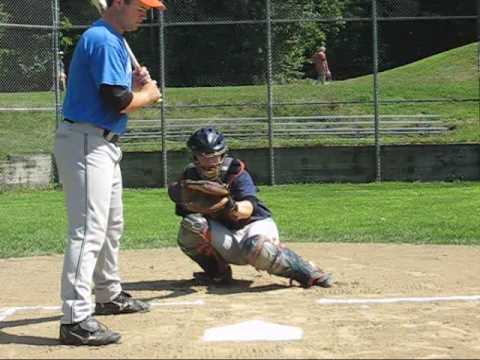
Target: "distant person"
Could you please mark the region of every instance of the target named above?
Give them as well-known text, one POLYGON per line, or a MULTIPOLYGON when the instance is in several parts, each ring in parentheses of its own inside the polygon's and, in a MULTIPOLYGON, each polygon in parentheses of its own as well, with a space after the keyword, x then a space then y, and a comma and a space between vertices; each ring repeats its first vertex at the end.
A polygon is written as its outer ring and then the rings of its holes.
MULTIPOLYGON (((59 51, 59 58, 57 63, 58 65, 57 72, 58 70, 58 77, 57 75, 58 81, 58 90, 61 91, 65 91, 66 89, 66 85, 67 77, 63 60, 63 52, 59 51)), ((53 81, 50 91, 55 91, 57 84, 57 82, 53 81)))
POLYGON ((317 81, 321 82, 322 84, 326 84, 327 81, 331 81, 332 78, 327 59, 326 52, 326 48, 322 45, 312 57, 311 61, 312 60, 316 74, 317 81))
POLYGON ((67 75, 66 75, 64 63, 62 59, 60 59, 59 62, 58 77, 59 75, 59 90, 61 91, 65 91, 66 89, 66 87, 67 75))

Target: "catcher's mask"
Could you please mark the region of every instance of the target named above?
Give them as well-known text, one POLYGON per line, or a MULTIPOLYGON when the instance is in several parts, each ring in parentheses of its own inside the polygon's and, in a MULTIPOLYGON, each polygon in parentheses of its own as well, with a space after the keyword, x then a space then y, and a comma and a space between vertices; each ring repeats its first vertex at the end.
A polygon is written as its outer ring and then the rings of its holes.
POLYGON ((224 135, 216 129, 212 127, 200 128, 192 134, 187 142, 187 146, 193 154, 193 161, 202 177, 209 180, 214 180, 218 178, 220 174, 220 169, 224 159, 227 150, 224 135))

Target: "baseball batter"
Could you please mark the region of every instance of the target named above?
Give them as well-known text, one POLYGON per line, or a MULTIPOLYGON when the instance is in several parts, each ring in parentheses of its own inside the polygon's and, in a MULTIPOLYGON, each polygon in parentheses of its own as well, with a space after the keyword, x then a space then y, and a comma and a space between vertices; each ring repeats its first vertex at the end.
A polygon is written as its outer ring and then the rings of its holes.
POLYGON ((70 67, 64 109, 65 121, 59 125, 56 136, 54 153, 59 175, 65 194, 69 228, 66 244, 61 285, 61 292, 63 316, 60 327, 60 342, 70 345, 103 345, 119 342, 120 335, 104 326, 92 316, 92 282, 95 286, 95 315, 119 314, 148 311, 148 304, 133 298, 122 289, 118 263, 120 239, 123 231, 122 180, 119 163, 123 154, 118 146, 118 140, 126 130, 128 113, 158 101, 161 97, 156 82, 152 80, 146 68, 136 69, 132 74, 132 67, 125 44, 123 34, 137 29, 146 17, 147 10, 151 8, 165 8, 159 0, 108 0, 108 6, 101 19, 94 23, 82 36, 75 49, 70 67))
POLYGON ((305 287, 317 286, 328 287, 332 286, 332 277, 298 255, 280 243, 278 230, 270 210, 257 198, 257 188, 244 163, 238 159, 226 156, 227 148, 224 135, 213 127, 206 127, 198 130, 190 136, 187 145, 193 156, 193 162, 186 167, 181 178, 169 186, 169 196, 176 205, 176 214, 182 217, 178 238, 178 243, 182 251, 200 266, 204 272, 194 273, 194 277, 200 277, 218 284, 228 284, 232 279, 232 272, 230 264, 254 266, 257 270, 261 270, 296 281, 305 287))

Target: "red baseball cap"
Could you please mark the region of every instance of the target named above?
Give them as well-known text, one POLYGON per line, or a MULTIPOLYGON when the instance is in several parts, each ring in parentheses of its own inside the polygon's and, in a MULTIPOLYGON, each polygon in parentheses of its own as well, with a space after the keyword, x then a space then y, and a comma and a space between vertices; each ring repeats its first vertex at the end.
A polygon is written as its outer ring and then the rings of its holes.
POLYGON ((144 5, 152 8, 156 8, 161 11, 162 11, 166 10, 166 6, 159 0, 138 0, 144 5))

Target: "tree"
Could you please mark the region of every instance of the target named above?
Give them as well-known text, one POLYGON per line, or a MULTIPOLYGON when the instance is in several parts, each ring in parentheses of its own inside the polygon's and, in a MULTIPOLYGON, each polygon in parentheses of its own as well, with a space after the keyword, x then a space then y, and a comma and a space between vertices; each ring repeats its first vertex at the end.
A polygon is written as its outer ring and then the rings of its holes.
MULTIPOLYGON (((168 81, 170 86, 235 85, 264 83, 266 66, 268 61, 266 47, 267 40, 266 25, 266 1, 245 0, 241 1, 197 0, 179 0, 170 5, 166 15, 167 22, 204 21, 262 21, 257 23, 194 26, 167 27, 167 59, 175 59, 167 64, 168 81)), ((286 82, 303 77, 302 69, 305 62, 320 44, 324 44, 327 36, 335 36, 340 30, 343 24, 339 23, 302 22, 274 22, 272 27, 273 41, 273 51, 272 62, 275 81, 286 82)), ((326 18, 342 16, 342 0, 285 0, 272 2, 272 14, 274 19, 294 17, 326 18)))
MULTIPOLYGON (((265 83, 267 63, 266 0, 179 0, 167 1, 168 9, 165 13, 165 63, 167 86, 198 86, 260 84, 265 83), (235 20, 243 23, 234 24, 235 20)), ((272 63, 274 81, 281 83, 289 82, 307 76, 312 66, 307 62, 315 50, 321 45, 326 45, 331 69, 337 80, 372 73, 372 23, 371 18, 372 0, 271 0, 273 21, 272 25, 273 43, 272 63), (338 17, 337 22, 324 20, 338 17), (299 21, 279 21, 287 19, 299 21)), ((476 15, 476 0, 451 1, 445 0, 436 1, 404 0, 400 1, 378 0, 379 52, 381 71, 420 59, 426 56, 471 42, 476 41, 476 21, 467 20, 417 21, 385 21, 385 17, 408 17, 447 15, 476 15)), ((77 39, 83 30, 68 28, 68 23, 87 25, 99 16, 88 1, 61 0, 62 18, 65 24, 62 41, 67 63, 77 39)), ((136 54, 151 71, 153 76, 158 79, 160 48, 157 28, 144 28, 127 36, 136 54)), ((157 23, 158 19, 156 14, 150 21, 157 23)))
MULTIPOLYGON (((331 22, 309 21, 294 21, 296 22, 280 23, 274 27, 274 68, 276 69, 274 79, 280 82, 286 82, 304 77, 309 68, 312 68, 311 64, 306 66, 310 61, 311 56, 323 45, 328 45, 328 38, 335 38, 344 26, 344 21, 331 22)), ((300 0, 298 1, 284 1, 276 3, 274 16, 278 18, 309 19, 325 19, 341 18, 345 10, 343 1, 335 0, 300 0)))
MULTIPOLYGON (((450 1, 446 0, 436 1, 406 0, 399 1, 383 0, 377 0, 378 31, 379 70, 382 71, 416 61, 440 52, 476 41, 477 32, 475 20, 415 20, 419 17, 438 16, 477 15, 476 0, 450 1), (392 17, 411 17, 413 20, 391 21, 392 17)), ((343 8, 346 24, 335 37, 328 37, 330 66, 337 79, 344 79, 371 73, 373 65, 372 36, 372 23, 371 18, 372 0, 345 0, 343 8)))

